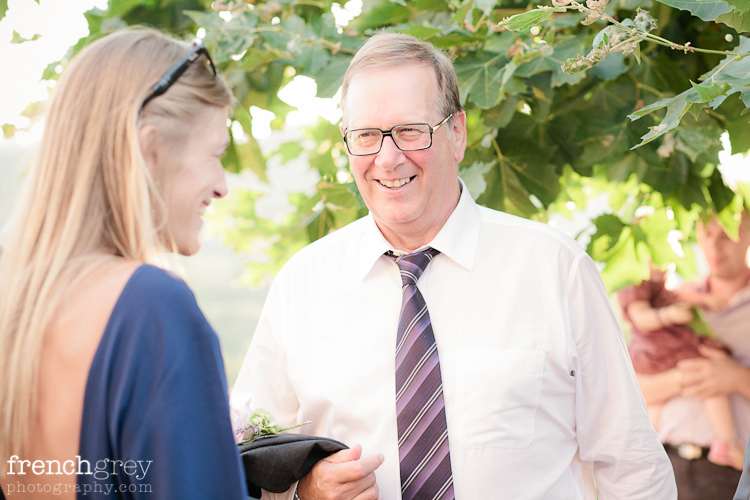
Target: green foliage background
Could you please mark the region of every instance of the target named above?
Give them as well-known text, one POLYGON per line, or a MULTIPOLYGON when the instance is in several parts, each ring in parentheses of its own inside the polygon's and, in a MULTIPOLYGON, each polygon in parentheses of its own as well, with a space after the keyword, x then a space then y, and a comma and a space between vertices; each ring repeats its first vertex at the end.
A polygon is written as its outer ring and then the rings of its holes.
MULTIPOLYGON (((612 0, 604 11, 618 21, 635 17, 638 9, 647 9, 659 24, 653 33, 672 42, 710 49, 718 53, 690 53, 642 41, 634 54, 612 53, 588 71, 568 75, 561 68, 566 59, 586 55, 601 42, 605 21, 582 26, 583 13, 535 10, 514 19, 519 32, 497 27, 503 19, 537 6, 518 0, 364 0, 362 13, 345 27, 336 26, 329 0, 110 0, 108 10, 87 12, 91 35, 70 52, 121 26, 146 24, 187 39, 205 27, 205 40, 217 64, 230 82, 238 101, 233 119, 240 124, 246 139, 233 141, 224 162, 230 172, 251 171, 265 182, 268 160, 276 155, 282 164, 304 152, 320 177, 315 191, 289 196, 295 210, 281 219, 265 220, 254 209, 260 193, 237 189, 221 206, 219 217, 225 241, 241 253, 264 252, 248 264, 250 282, 275 272, 297 249, 367 213, 346 166, 345 150, 337 126, 324 121, 303 131, 306 140, 287 143, 264 155, 251 133, 251 105, 274 112, 273 128, 281 129, 291 108, 276 95, 297 74, 315 79, 319 97, 333 97, 340 86, 344 71, 357 48, 377 29, 410 33, 449 52, 454 58, 469 130, 469 146, 460 172, 480 204, 537 220, 586 208, 588 201, 606 193, 612 211, 593 219, 587 249, 594 259, 605 264, 602 274, 610 291, 645 276, 649 257, 659 264, 676 261, 682 275, 694 275, 692 255, 679 260, 665 239, 671 230, 680 230, 686 243, 698 217, 717 213, 730 232, 737 232, 737 211, 750 200, 750 191, 740 185, 735 192, 727 187, 717 167, 721 132, 728 131, 733 153, 750 151, 750 57, 740 58, 720 52, 750 53, 750 2, 739 0, 612 0)), ((54 78, 54 63, 44 77, 54 78)), ((0 18, 8 5, 0 0, 0 18)))

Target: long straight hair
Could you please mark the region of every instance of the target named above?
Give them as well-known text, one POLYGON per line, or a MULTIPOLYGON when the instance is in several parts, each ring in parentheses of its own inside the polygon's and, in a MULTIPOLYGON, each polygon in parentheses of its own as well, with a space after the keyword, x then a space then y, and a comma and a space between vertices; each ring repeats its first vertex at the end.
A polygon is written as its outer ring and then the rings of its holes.
POLYGON ((115 258, 148 263, 169 244, 158 231, 168 215, 140 151, 137 132, 144 124, 153 122, 167 147, 186 135, 186 124, 207 105, 226 107, 233 101, 225 82, 199 61, 191 65, 167 92, 141 107, 152 86, 190 50, 190 45, 149 29, 129 29, 111 34, 89 45, 76 56, 58 82, 45 119, 45 128, 37 157, 29 173, 0 262, 0 282, 5 290, 0 297, 0 401, 3 407, 0 418, 0 478, 5 474, 5 457, 23 454, 27 448, 30 430, 37 417, 38 376, 44 335, 67 291, 100 266, 115 258))

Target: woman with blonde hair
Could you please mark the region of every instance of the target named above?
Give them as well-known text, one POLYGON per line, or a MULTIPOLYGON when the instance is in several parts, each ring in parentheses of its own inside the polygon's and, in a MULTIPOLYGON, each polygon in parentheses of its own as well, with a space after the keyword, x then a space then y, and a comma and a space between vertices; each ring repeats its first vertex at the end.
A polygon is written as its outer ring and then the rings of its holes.
POLYGON ((118 31, 91 44, 76 57, 58 83, 47 114, 39 155, 27 178, 25 190, 0 262, 0 391, 0 489, 11 498, 163 498, 238 499, 247 497, 243 474, 231 430, 225 374, 217 337, 196 304, 193 294, 182 280, 151 263, 158 252, 171 251, 190 256, 200 248, 201 216, 211 201, 227 192, 221 158, 229 142, 226 120, 232 96, 202 43, 186 44, 147 29, 118 31))

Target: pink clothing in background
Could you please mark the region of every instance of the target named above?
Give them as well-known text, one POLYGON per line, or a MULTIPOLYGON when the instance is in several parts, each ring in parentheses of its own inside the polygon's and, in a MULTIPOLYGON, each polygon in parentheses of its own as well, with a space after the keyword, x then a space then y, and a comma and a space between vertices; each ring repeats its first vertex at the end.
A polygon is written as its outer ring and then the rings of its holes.
POLYGON ((710 338, 699 336, 688 325, 669 325, 657 330, 645 331, 636 328, 627 312, 628 307, 635 302, 642 301, 648 302, 652 308, 661 308, 679 302, 677 296, 664 288, 664 283, 644 280, 638 285, 633 285, 621 291, 618 295, 624 317, 633 327, 631 332, 632 336, 628 349, 634 369, 637 373, 650 374, 659 373, 675 367, 679 361, 700 356, 698 349, 699 345, 728 350, 723 346, 710 338))

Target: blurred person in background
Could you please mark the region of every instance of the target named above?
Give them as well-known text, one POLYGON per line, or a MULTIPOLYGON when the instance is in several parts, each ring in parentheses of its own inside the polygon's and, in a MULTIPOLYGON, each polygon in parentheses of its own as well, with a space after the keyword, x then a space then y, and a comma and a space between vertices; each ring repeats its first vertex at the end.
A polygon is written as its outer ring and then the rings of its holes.
POLYGON ((750 435, 750 271, 747 262, 747 251, 750 244, 750 216, 743 212, 737 240, 731 239, 715 217, 704 223, 699 221, 696 236, 708 267, 708 276, 684 285, 680 291, 690 294, 710 294, 723 306, 717 310, 703 309, 704 317, 716 336, 716 340, 730 349, 732 356, 721 349, 704 346, 697 347, 701 357, 682 360, 675 367, 660 373, 636 375, 647 404, 663 406, 656 428, 672 462, 678 487, 679 500, 731 499, 737 487, 741 472, 732 467, 713 464, 707 459, 711 444, 718 436, 704 405, 706 398, 729 397, 738 439, 744 444, 750 435))

